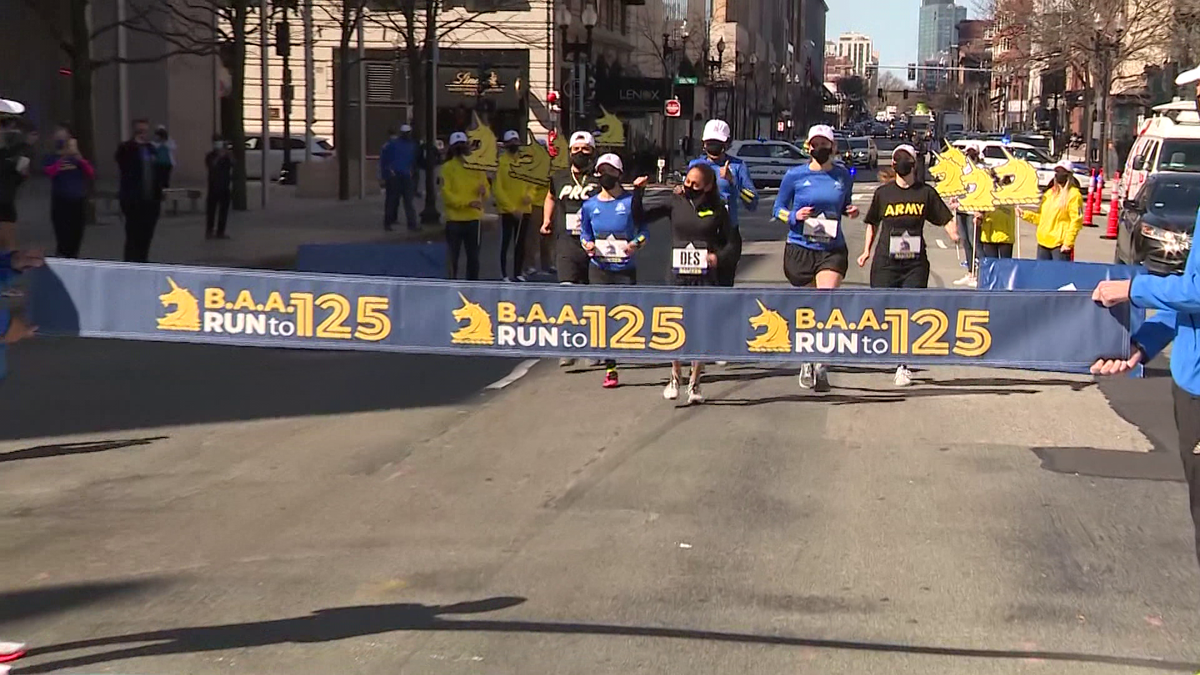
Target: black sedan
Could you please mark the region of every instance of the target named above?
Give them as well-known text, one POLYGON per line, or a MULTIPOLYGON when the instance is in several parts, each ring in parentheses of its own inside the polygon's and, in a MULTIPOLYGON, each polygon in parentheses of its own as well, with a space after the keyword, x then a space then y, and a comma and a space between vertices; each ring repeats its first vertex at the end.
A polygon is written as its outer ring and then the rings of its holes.
POLYGON ((1115 258, 1119 264, 1141 264, 1151 273, 1163 275, 1182 273, 1191 247, 1194 229, 1200 204, 1200 174, 1163 172, 1151 176, 1133 199, 1126 200, 1120 218, 1115 258))

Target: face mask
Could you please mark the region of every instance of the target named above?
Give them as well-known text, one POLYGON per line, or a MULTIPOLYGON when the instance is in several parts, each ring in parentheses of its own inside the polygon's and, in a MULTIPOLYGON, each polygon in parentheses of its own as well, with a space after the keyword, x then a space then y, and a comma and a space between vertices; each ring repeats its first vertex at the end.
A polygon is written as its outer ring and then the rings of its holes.
POLYGON ((687 199, 693 202, 697 201, 704 196, 704 192, 694 186, 688 186, 684 185, 684 193, 687 199))
POLYGON ((59 139, 55 141, 54 146, 56 150, 62 150, 66 145, 66 140, 59 139))
POLYGON ((592 166, 593 158, 591 153, 582 152, 572 153, 570 160, 573 166, 577 169, 584 170, 588 169, 592 166))
POLYGON ((620 177, 605 173, 601 173, 599 177, 599 183, 604 190, 609 191, 618 186, 620 182, 620 177))
POLYGON ((724 143, 717 141, 709 141, 704 143, 704 149, 706 154, 711 157, 720 157, 724 152, 725 148, 724 143))
POLYGON ((818 148, 811 149, 811 154, 814 160, 823 165, 829 161, 833 153, 833 149, 828 147, 822 147, 818 148))
POLYGON ((915 161, 912 159, 905 158, 893 160, 893 166, 898 176, 907 176, 911 174, 915 167, 915 161))
POLYGON ((1059 185, 1066 185, 1069 179, 1068 174, 1061 172, 1055 172, 1055 182, 1059 185))

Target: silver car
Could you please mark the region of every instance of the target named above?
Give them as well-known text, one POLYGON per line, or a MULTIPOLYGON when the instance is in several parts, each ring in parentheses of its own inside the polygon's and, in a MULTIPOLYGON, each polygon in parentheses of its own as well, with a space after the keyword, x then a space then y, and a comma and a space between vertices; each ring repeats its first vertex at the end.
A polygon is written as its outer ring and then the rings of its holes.
POLYGON ((852 137, 847 139, 844 145, 839 143, 839 151, 845 163, 851 166, 860 166, 875 169, 878 165, 878 150, 874 138, 864 137, 852 137))
POLYGON ((774 140, 735 140, 730 144, 729 154, 742 160, 746 165, 749 173, 756 187, 779 187, 783 177, 790 168, 809 162, 809 155, 804 150, 786 141, 774 140))

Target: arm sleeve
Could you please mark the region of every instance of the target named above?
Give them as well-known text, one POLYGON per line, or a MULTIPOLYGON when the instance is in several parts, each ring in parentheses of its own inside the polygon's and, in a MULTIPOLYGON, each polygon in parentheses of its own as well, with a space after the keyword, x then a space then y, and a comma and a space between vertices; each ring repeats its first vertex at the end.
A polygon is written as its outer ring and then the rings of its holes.
POLYGON ((54 177, 59 172, 59 157, 56 155, 51 155, 43 158, 43 172, 48 176, 54 177))
POLYGON ((80 156, 75 162, 88 180, 93 180, 95 177, 95 173, 93 165, 88 161, 80 156))
POLYGON ((1040 225, 1040 220, 1041 212, 1044 208, 1050 191, 1048 189, 1045 196, 1037 209, 1033 210, 1022 209, 1023 217, 1020 219, 1030 223, 1036 227, 1040 225))
POLYGON ((775 200, 772 211, 773 217, 791 226, 795 224, 795 214, 791 207, 794 196, 794 182, 790 174, 786 174, 781 182, 780 188, 775 200))
MULTIPOLYGON (((645 199, 645 187, 635 189, 633 196, 632 212, 636 223, 642 224, 670 216, 671 204, 669 199, 663 199, 661 194, 652 195, 649 199, 645 199)), ((669 190, 665 195, 674 196, 669 190)))
POLYGON ((752 212, 757 210, 759 202, 759 194, 745 163, 737 163, 735 173, 738 180, 738 197, 747 210, 752 212))
POLYGON ((385 143, 381 148, 378 163, 378 178, 382 180, 386 179, 388 173, 387 168, 390 162, 389 144, 385 143))
POLYGON ((1140 274, 1133 279, 1130 289, 1130 297, 1133 304, 1140 307, 1190 314, 1200 313, 1200 276, 1194 272, 1186 272, 1182 275, 1163 277, 1147 274, 1140 274))
POLYGON ((595 242, 595 237, 591 220, 590 210, 586 208, 581 208, 579 213, 580 217, 580 238, 582 242, 595 242))
POLYGON ((843 204, 840 215, 846 211, 853 203, 853 194, 854 176, 847 171, 845 179, 843 204))
POLYGON ((447 206, 457 209, 462 209, 467 207, 472 200, 476 199, 473 195, 465 199, 463 198, 464 186, 460 184, 459 172, 454 170, 453 166, 447 164, 443 170, 442 175, 443 182, 442 187, 443 200, 447 206))
POLYGON ((864 223, 872 226, 876 226, 880 224, 880 206, 879 191, 877 188, 872 197, 872 200, 863 219, 864 223))
POLYGON ((1077 237, 1083 226, 1082 207, 1082 196, 1080 190, 1072 190, 1067 209, 1067 215, 1070 219, 1064 239, 1064 245, 1073 249, 1077 237))
POLYGON ((723 265, 737 257, 741 244, 740 234, 737 228, 732 227, 731 220, 727 209, 718 209, 715 216, 717 221, 718 238, 726 243, 718 250, 713 252, 716 256, 718 266, 723 265))
POLYGON ((1133 336, 1133 341, 1142 347, 1145 353, 1144 363, 1148 362, 1157 356, 1175 338, 1178 316, 1175 312, 1160 310, 1142 324, 1133 336))
POLYGON ((927 220, 931 223, 940 227, 949 224, 954 218, 954 216, 941 197, 936 191, 930 188, 929 193, 927 211, 927 220))
POLYGON ((13 252, 0 253, 0 289, 6 288, 19 273, 19 272, 12 267, 12 262, 13 252))

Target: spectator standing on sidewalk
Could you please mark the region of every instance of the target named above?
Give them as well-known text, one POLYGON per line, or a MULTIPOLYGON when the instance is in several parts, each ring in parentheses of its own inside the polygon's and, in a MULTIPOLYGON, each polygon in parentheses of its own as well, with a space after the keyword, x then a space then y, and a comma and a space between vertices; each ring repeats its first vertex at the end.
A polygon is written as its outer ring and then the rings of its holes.
POLYGON ((413 201, 414 173, 417 167, 418 146, 411 136, 412 129, 408 124, 400 126, 398 134, 394 129, 380 152, 379 164, 380 182, 385 191, 384 229, 390 231, 397 221, 400 202, 403 201, 407 229, 413 231, 418 229, 418 223, 413 201))
POLYGON ((510 172, 521 146, 519 134, 514 130, 509 130, 503 135, 504 151, 499 158, 494 189, 496 206, 501 215, 502 235, 500 250, 500 266, 502 279, 509 280, 526 281, 523 272, 527 232, 529 227, 531 208, 531 194, 527 183, 512 176, 510 172), (508 271, 508 252, 511 245, 513 249, 513 260, 512 277, 508 271))
POLYGON ((18 218, 15 203, 18 189, 29 173, 32 153, 32 149, 16 117, 6 117, 0 120, 0 252, 12 250, 17 246, 17 234, 16 230, 18 218))
POLYGON ((1044 194, 1040 209, 1036 211, 1017 210, 1017 217, 1037 225, 1038 260, 1049 260, 1070 261, 1077 236, 1082 228, 1082 210, 1083 200, 1080 188, 1074 180, 1072 162, 1063 159, 1055 167, 1055 176, 1051 186, 1044 194))
POLYGON ((213 148, 205 157, 207 174, 206 217, 205 239, 228 239, 226 232, 229 211, 231 203, 233 166, 233 159, 229 143, 218 135, 214 137, 213 148))
POLYGON ((155 164, 161 176, 162 185, 165 189, 170 187, 172 173, 176 163, 176 143, 169 135, 165 125, 159 125, 155 130, 153 143, 155 151, 155 164))
POLYGON ((464 160, 470 149, 467 134, 455 131, 450 137, 447 159, 442 165, 442 195, 446 217, 445 233, 448 249, 449 278, 454 279, 458 277, 459 252, 465 248, 466 258, 466 280, 478 280, 480 273, 481 220, 483 215, 483 203, 490 191, 486 172, 466 167, 464 160))
POLYGON ((68 258, 78 258, 81 247, 86 218, 86 200, 91 182, 95 177, 93 166, 80 155, 76 141, 67 125, 61 125, 55 134, 54 145, 55 152, 44 159, 43 170, 51 179, 51 218, 56 240, 56 256, 68 258))
POLYGON ((143 118, 133 122, 133 136, 119 146, 114 156, 120 173, 119 188, 119 198, 125 223, 126 240, 124 250, 124 260, 128 262, 147 262, 155 229, 160 215, 165 176, 156 160, 156 151, 149 139, 149 122, 143 118))
MULTIPOLYGON (((952 204, 956 211, 956 222, 959 241, 965 255, 961 264, 968 270, 963 277, 951 283, 955 285, 971 285, 975 278, 974 264, 976 257, 976 243, 973 230, 978 231, 974 226, 974 214, 957 209, 957 200, 953 200, 952 204)), ((979 150, 975 147, 968 147, 965 152, 968 162, 975 166, 979 161, 979 150)))

